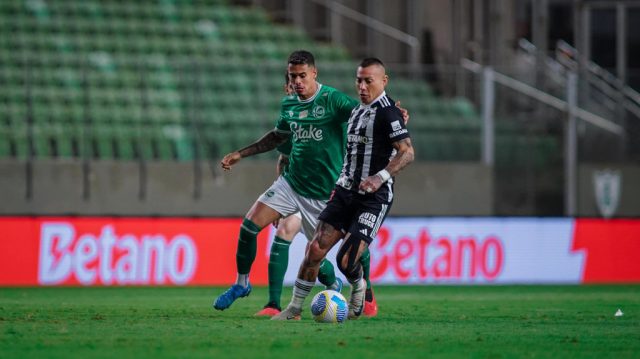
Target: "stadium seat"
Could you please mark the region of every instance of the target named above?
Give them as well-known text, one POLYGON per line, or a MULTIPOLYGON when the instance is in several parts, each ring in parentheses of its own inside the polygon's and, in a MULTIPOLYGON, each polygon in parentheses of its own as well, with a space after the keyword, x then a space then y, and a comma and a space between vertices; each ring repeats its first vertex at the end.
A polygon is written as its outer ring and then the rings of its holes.
MULTIPOLYGON (((132 160, 140 156, 146 160, 193 160, 197 155, 216 156, 247 143, 271 128, 278 115, 282 88, 284 61, 293 48, 312 48, 318 61, 325 65, 319 80, 348 93, 354 94, 352 75, 354 61, 344 47, 314 42, 301 28, 273 23, 265 10, 252 6, 234 6, 227 0, 174 0, 131 2, 119 0, 84 0, 80 1, 0 1, 0 31, 5 34, 0 41, 0 103, 5 119, 0 125, 0 156, 26 157, 31 145, 35 155, 43 157, 83 157, 132 160), (20 128, 28 116, 38 128, 30 140, 20 128), (255 68, 256 62, 265 65, 258 72, 255 68), (29 102, 25 82, 29 83, 29 102), (194 125, 203 132, 194 131, 194 125)), ((475 157, 476 136, 481 124, 475 106, 465 98, 439 98, 427 83, 394 73, 389 92, 412 112, 411 130, 422 153, 435 160, 465 159, 475 157)), ((540 140, 540 157, 549 156, 552 145, 540 140)))
POLYGON ((11 137, 9 133, 8 128, 5 126, 0 126, 0 158, 6 158, 11 156, 12 155, 11 150, 11 137))

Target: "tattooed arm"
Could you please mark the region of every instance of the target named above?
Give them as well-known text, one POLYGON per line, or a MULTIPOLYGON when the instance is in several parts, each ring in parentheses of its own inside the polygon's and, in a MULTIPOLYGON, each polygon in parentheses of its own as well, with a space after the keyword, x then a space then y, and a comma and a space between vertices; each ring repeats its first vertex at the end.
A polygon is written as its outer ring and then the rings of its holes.
POLYGON ((237 151, 227 154, 220 162, 221 166, 225 171, 230 170, 233 165, 240 161, 240 159, 269 151, 275 148, 279 145, 287 140, 287 136, 273 130, 264 135, 264 136, 252 144, 237 151))
POLYGON ((284 171, 284 170, 289 164, 289 156, 282 154, 280 154, 276 165, 277 175, 281 175, 284 171))
MULTIPOLYGON (((391 177, 396 175, 404 168, 414 160, 414 150, 410 138, 405 138, 392 144, 397 152, 394 158, 388 164, 385 169, 391 177)), ((378 190, 386 180, 382 178, 379 174, 377 174, 368 177, 360 183, 359 189, 366 192, 374 192, 378 190)))
POLYGON ((405 138, 392 144, 397 152, 395 156, 389 163, 385 169, 388 171, 391 176, 395 176, 404 168, 414 160, 414 150, 410 138, 405 138))

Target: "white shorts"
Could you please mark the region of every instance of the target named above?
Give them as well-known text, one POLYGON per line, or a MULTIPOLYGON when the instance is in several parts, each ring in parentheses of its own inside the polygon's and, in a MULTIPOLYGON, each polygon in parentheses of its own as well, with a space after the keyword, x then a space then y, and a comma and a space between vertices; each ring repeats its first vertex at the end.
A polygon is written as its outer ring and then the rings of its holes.
POLYGON ((311 241, 316 227, 318 223, 318 216, 326 206, 327 201, 323 200, 311 199, 302 196, 296 193, 282 176, 279 176, 269 189, 262 194, 257 200, 263 203, 276 211, 284 217, 294 214, 298 212, 301 217, 302 227, 304 233, 308 240, 311 241))
POLYGON ((301 216, 300 212, 296 212, 291 215, 289 216, 292 216, 296 217, 301 220, 302 216, 301 216))

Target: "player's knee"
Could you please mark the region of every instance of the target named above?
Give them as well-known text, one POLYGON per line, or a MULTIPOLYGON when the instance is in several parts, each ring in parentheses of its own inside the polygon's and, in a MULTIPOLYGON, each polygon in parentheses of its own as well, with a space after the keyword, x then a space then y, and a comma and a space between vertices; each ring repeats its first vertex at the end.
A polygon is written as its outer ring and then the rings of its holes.
POLYGON ((276 232, 276 236, 281 238, 289 242, 291 242, 297 233, 297 231, 295 232, 294 233, 293 229, 281 224, 281 225, 278 226, 278 228, 276 232))
POLYGON ((343 275, 349 279, 354 278, 360 277, 360 272, 362 271, 362 267, 359 262, 354 258, 346 251, 340 250, 336 258, 339 269, 343 275))
POLYGON ((314 266, 319 265, 326 255, 327 251, 322 248, 317 241, 312 241, 309 246, 306 257, 306 261, 309 265, 314 266))

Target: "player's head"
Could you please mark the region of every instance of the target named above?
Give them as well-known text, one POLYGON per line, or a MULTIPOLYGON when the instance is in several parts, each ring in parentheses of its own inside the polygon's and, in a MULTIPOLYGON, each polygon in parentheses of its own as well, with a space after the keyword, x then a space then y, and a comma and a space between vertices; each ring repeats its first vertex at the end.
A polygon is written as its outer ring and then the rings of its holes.
POLYGON ((296 92, 295 91, 289 79, 289 75, 287 70, 284 75, 285 76, 284 91, 286 94, 287 95, 291 95, 296 92))
POLYGON ((382 61, 376 58, 365 58, 359 65, 356 76, 356 86, 361 102, 365 104, 369 104, 382 94, 388 82, 388 77, 386 73, 384 65, 382 61))
POLYGON ((295 51, 289 55, 287 72, 291 86, 297 95, 302 99, 310 98, 316 92, 317 88, 316 77, 317 79, 317 70, 315 66, 315 61, 313 56, 310 52, 302 50, 295 51))

